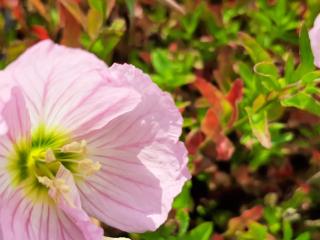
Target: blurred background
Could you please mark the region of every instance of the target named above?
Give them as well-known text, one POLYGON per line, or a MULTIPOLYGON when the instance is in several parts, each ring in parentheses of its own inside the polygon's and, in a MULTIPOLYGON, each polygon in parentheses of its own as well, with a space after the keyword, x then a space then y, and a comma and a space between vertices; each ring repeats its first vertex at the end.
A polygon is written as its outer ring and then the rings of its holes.
POLYGON ((314 80, 320 79, 320 72, 315 70, 308 34, 315 18, 320 11, 320 0, 310 0, 142 0, 0 0, 0 70, 21 54, 27 47, 41 40, 49 38, 64 45, 83 48, 93 53, 110 65, 115 62, 130 63, 147 72, 158 86, 172 95, 184 118, 182 139, 188 148, 190 159, 190 167, 193 177, 185 186, 182 192, 175 200, 172 211, 166 223, 155 232, 140 234, 127 234, 104 225, 106 235, 117 237, 124 236, 136 240, 226 240, 230 239, 249 240, 299 240, 320 239, 320 185, 317 173, 320 167, 320 96, 318 86, 314 80))

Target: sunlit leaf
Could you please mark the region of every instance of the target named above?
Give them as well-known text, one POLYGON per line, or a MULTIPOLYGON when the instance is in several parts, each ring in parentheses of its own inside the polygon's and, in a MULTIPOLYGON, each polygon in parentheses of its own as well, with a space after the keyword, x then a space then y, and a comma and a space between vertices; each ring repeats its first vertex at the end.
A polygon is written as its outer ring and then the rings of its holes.
POLYGON ((240 44, 246 49, 246 51, 250 56, 254 63, 257 63, 267 61, 272 61, 271 57, 270 56, 256 41, 256 40, 249 35, 243 32, 240 32, 238 35, 240 44))
POLYGON ((268 124, 267 112, 265 111, 261 111, 258 113, 254 113, 250 108, 246 108, 251 128, 253 133, 261 144, 262 145, 266 148, 271 148, 272 144, 271 143, 271 137, 268 124))
POLYGON ((99 36, 98 35, 103 23, 103 17, 102 13, 94 8, 91 8, 89 11, 88 16, 87 27, 87 31, 91 39, 95 39, 99 36))

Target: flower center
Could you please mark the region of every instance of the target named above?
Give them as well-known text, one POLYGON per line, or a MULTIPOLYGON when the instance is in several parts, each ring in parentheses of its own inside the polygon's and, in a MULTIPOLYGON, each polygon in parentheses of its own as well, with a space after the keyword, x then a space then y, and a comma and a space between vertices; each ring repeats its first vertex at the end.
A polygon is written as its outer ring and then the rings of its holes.
POLYGON ((77 180, 84 178, 93 174, 100 169, 100 164, 87 158, 86 142, 84 140, 80 142, 72 141, 69 135, 61 132, 55 129, 49 129, 42 125, 31 134, 31 138, 27 139, 21 139, 15 143, 12 153, 8 157, 8 169, 12 179, 12 184, 17 187, 22 187, 27 195, 31 195, 34 199, 39 198, 39 194, 47 196, 48 186, 44 183, 43 179, 46 179, 54 181, 57 173, 61 165, 62 165, 72 173, 77 180))

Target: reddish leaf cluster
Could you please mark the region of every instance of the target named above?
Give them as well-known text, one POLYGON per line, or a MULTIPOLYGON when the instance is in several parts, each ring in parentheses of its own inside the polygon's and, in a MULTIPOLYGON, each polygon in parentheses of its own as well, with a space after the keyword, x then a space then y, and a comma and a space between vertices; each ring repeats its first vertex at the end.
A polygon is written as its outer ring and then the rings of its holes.
POLYGON ((229 160, 234 152, 234 146, 225 133, 233 126, 238 117, 238 110, 237 106, 239 101, 242 99, 243 91, 243 82, 239 79, 234 82, 232 86, 230 91, 225 96, 222 92, 209 82, 202 78, 203 77, 198 76, 194 84, 194 85, 201 93, 204 98, 209 102, 210 106, 202 122, 201 128, 202 132, 216 144, 216 158, 219 160, 229 160), (225 123, 225 119, 228 121, 225 123))

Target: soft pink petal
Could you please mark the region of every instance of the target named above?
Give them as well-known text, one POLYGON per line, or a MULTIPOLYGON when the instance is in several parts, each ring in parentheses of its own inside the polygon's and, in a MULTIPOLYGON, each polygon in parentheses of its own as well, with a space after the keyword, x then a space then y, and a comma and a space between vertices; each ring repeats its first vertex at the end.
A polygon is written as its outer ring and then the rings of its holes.
MULTIPOLYGON (((66 183, 70 188, 70 193, 67 197, 72 200, 72 206, 61 195, 58 200, 58 204, 59 208, 63 211, 67 218, 62 219, 62 222, 66 222, 64 223, 68 225, 67 221, 70 220, 79 228, 74 230, 82 233, 75 239, 96 240, 102 239, 103 234, 103 230, 99 227, 92 223, 90 219, 86 213, 82 210, 81 206, 80 197, 72 175, 67 169, 61 166, 58 172, 56 177, 59 178, 64 179, 66 183)), ((54 199, 54 193, 51 189, 49 193, 54 199)))
POLYGON ((88 142, 89 157, 95 161, 99 161, 102 166, 101 170, 85 181, 77 183, 79 188, 84 209, 90 214, 110 225, 129 232, 141 232, 149 230, 154 230, 162 224, 166 219, 174 197, 180 192, 183 185, 190 175, 187 169, 187 152, 183 143, 178 141, 181 132, 182 118, 172 99, 168 94, 164 93, 155 85, 151 81, 149 77, 130 65, 113 65, 110 70, 109 78, 116 79, 121 83, 125 82, 133 86, 142 96, 142 101, 134 110, 115 119, 102 129, 83 136, 88 142))
POLYGON ((8 154, 12 151, 12 143, 10 139, 6 136, 1 136, 0 147, 0 206, 1 206, 3 198, 3 197, 6 193, 6 192, 11 190, 11 183, 12 179, 8 172, 7 165, 8 164, 7 159, 8 154))
POLYGON ((105 79, 104 73, 107 69, 106 65, 92 54, 82 50, 69 48, 55 44, 49 40, 45 40, 30 48, 5 70, 10 79, 21 87, 26 98, 27 107, 30 112, 32 126, 36 127, 42 122, 52 127, 61 127, 77 134, 78 131, 87 131, 100 128, 106 124, 112 119, 122 114, 131 110, 139 103, 140 99, 139 95, 132 88, 128 88, 123 84, 116 87, 111 83, 105 79))
MULTIPOLYGON (((121 121, 131 117, 135 117, 138 124, 136 125, 153 125, 154 126, 143 127, 143 129, 153 130, 147 134, 150 136, 155 136, 158 140, 162 138, 166 140, 169 139, 173 141, 177 141, 181 134, 183 119, 172 98, 168 93, 164 92, 155 84, 151 81, 150 77, 132 65, 126 64, 113 64, 108 70, 106 78, 107 78, 112 82, 116 82, 120 85, 124 85, 133 87, 138 92, 141 94, 141 102, 138 107, 131 113, 129 113, 121 119, 121 121)), ((145 134, 142 132, 138 137, 145 134)), ((133 136, 138 133, 136 130, 133 136)))
MULTIPOLYGON (((93 224, 90 220, 87 214, 83 211, 79 205, 79 198, 73 184, 72 196, 76 207, 71 207, 66 204, 63 199, 59 199, 58 207, 53 201, 49 203, 44 199, 40 199, 36 202, 33 202, 27 198, 21 190, 11 191, 4 197, 0 212, 0 221, 4 239, 9 240, 15 240, 19 239, 28 240, 96 240, 102 239, 103 233, 102 229, 93 224)), ((72 176, 63 173, 59 176, 66 177, 66 182, 70 183, 72 176)))
POLYGON ((3 135, 7 133, 8 129, 8 127, 1 113, 5 105, 9 100, 11 97, 11 90, 13 86, 11 80, 10 82, 10 78, 6 72, 2 71, 0 71, 0 135, 3 135))
POLYGON ((105 237, 102 239, 107 240, 131 240, 127 238, 121 238, 123 237, 119 238, 115 238, 105 237))
POLYGON ((30 137, 31 124, 29 115, 21 89, 17 87, 13 87, 11 91, 11 97, 9 101, 4 104, 1 114, 8 129, 8 138, 13 142, 22 138, 30 137))
POLYGON ((320 15, 318 15, 314 23, 314 24, 313 28, 309 31, 309 36, 311 44, 312 51, 314 56, 314 63, 319 69, 320 67, 320 15))

